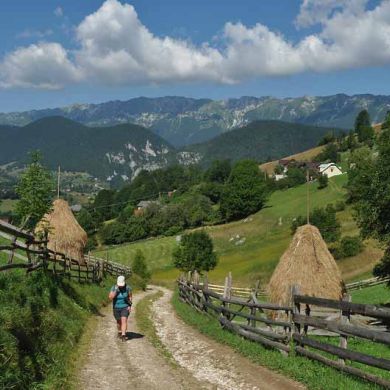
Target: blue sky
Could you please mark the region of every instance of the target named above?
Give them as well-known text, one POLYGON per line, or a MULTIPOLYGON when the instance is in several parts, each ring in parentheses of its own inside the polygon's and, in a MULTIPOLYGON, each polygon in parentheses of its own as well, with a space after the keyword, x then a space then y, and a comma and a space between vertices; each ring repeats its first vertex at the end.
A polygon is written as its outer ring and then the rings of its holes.
POLYGON ((245 95, 285 97, 289 96, 369 93, 389 95, 390 75, 390 1, 346 0, 247 0, 239 2, 235 0, 108 0, 104 1, 4 0, 0 6, 0 112, 60 106, 74 103, 97 102, 141 96, 180 95, 198 97, 225 98, 245 95))

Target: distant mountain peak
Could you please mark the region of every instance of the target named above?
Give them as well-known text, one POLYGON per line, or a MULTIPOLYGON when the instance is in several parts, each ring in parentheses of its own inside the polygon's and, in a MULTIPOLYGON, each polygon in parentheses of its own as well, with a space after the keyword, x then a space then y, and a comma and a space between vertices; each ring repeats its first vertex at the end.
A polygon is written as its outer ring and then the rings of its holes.
POLYGON ((354 120, 358 112, 362 109, 368 109, 373 122, 381 122, 390 106, 390 96, 380 96, 369 94, 349 95, 342 93, 328 96, 309 96, 280 98, 269 96, 260 97, 246 96, 218 100, 190 98, 178 96, 169 96, 152 98, 143 96, 123 101, 116 100, 97 104, 75 104, 60 108, 37 110, 9 113, 0 113, 0 124, 13 125, 25 125, 40 118, 60 115, 89 126, 95 127, 102 126, 111 126, 116 124, 131 123, 146 127, 176 147, 205 141, 238 127, 244 126, 255 120, 279 120, 291 122, 343 128, 347 129, 353 126, 354 120))

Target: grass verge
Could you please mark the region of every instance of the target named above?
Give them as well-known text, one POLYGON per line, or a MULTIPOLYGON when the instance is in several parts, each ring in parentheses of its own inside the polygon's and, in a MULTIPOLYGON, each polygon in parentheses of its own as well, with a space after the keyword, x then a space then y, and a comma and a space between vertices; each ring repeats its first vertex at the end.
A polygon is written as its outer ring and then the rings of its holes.
POLYGON ((86 324, 93 314, 97 313, 102 304, 106 301, 107 291, 112 281, 108 280, 99 285, 73 283, 63 279, 57 279, 41 270, 27 275, 21 271, 16 270, 11 272, 2 272, 0 276, 0 389, 72 389, 72 373, 74 369, 74 355, 86 324))
POLYGON ((175 362, 172 355, 161 341, 157 334, 155 326, 152 319, 153 315, 152 308, 153 303, 160 298, 164 294, 160 291, 156 293, 147 296, 137 303, 135 314, 135 318, 139 329, 147 338, 160 354, 169 361, 172 365, 176 366, 175 362))
POLYGON ((210 316, 197 312, 192 308, 179 300, 177 290, 172 298, 172 303, 178 315, 188 324, 194 327, 203 334, 221 343, 229 346, 238 352, 256 363, 277 371, 298 381, 304 384, 310 389, 344 390, 379 389, 380 387, 343 373, 319 363, 300 356, 295 356, 283 357, 279 352, 272 349, 268 349, 259 344, 250 341, 222 329, 216 319, 210 316))

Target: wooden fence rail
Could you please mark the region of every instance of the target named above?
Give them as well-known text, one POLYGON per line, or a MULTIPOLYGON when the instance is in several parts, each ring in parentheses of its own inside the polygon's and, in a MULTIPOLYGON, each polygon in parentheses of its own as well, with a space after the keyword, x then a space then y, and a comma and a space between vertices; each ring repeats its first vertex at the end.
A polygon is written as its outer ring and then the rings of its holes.
POLYGON ((356 303, 352 303, 350 296, 346 294, 341 301, 307 296, 299 294, 299 286, 292 286, 291 291, 291 305, 284 306, 259 301, 256 295, 258 291, 253 291, 245 298, 233 295, 231 275, 226 278, 223 294, 217 292, 211 288, 206 276, 201 284, 198 275, 190 279, 182 277, 178 280, 178 289, 180 299, 200 311, 216 317, 223 328, 253 341, 278 350, 286 355, 292 352, 320 362, 347 373, 375 383, 386 388, 390 388, 390 376, 381 374, 390 372, 390 359, 380 356, 371 356, 373 344, 390 346, 390 308, 356 303), (360 342, 355 344, 353 350, 347 344, 351 338, 360 342), (378 372, 372 372, 364 367, 374 367, 378 372), (366 343, 372 344, 368 349, 366 343), (355 350, 364 347, 362 351, 355 350))
POLYGON ((40 268, 44 268, 59 276, 64 276, 70 279, 76 279, 80 282, 97 282, 101 280, 105 274, 127 276, 131 274, 131 268, 118 263, 98 258, 88 255, 84 259, 84 263, 72 258, 66 254, 53 251, 47 248, 47 238, 42 239, 37 237, 32 234, 3 221, 0 221, 0 236, 6 238, 6 242, 0 245, 0 252, 7 254, 8 258, 7 264, 0 265, 0 272, 17 268, 26 269, 27 273, 34 271, 40 268), (24 262, 14 263, 15 257, 24 262))
MULTIPOLYGON (((375 277, 359 281, 346 284, 347 291, 352 291, 381 284, 390 283, 390 277, 384 278, 375 277)), ((254 290, 253 288, 241 287, 232 287, 232 295, 240 297, 249 297, 254 290)), ((225 287, 224 285, 214 284, 209 283, 209 289, 221 294, 223 294, 225 287)), ((267 296, 267 289, 259 289, 257 293, 259 297, 260 296, 267 296)))

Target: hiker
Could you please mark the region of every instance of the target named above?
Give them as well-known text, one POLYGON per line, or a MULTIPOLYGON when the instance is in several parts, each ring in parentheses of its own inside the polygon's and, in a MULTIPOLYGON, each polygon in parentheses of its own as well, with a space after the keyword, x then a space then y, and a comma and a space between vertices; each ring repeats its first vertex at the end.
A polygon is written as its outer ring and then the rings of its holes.
POLYGON ((109 299, 113 301, 113 314, 117 323, 118 331, 118 335, 123 341, 127 341, 127 323, 128 317, 131 311, 132 301, 132 291, 130 286, 126 285, 125 278, 124 276, 118 276, 116 285, 111 288, 109 295, 109 299))

